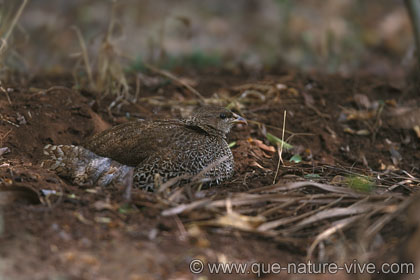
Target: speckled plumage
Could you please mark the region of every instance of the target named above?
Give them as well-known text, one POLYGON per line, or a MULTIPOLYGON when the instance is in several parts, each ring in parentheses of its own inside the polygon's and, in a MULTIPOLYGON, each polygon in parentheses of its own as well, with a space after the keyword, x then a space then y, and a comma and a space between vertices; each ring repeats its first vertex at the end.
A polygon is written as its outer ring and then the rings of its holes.
POLYGON ((226 140, 226 135, 235 123, 247 123, 244 119, 228 110, 220 107, 212 106, 198 108, 188 119, 174 120, 139 121, 126 123, 112 128, 95 135, 79 146, 61 145, 57 146, 49 145, 45 147, 44 152, 49 158, 44 165, 49 168, 54 170, 61 176, 70 178, 74 182, 80 185, 94 184, 105 185, 123 181, 131 169, 134 168, 133 182, 135 187, 153 189, 154 179, 158 173, 164 182, 171 178, 183 175, 195 175, 213 163, 217 162, 204 174, 214 185, 232 177, 234 166, 233 156, 226 140))

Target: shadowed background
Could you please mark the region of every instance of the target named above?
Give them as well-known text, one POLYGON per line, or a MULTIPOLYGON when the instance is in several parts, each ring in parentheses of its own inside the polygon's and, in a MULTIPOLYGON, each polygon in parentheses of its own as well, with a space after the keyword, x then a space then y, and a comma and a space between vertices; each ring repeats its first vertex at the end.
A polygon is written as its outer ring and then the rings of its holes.
MULTIPOLYGON (((322 1, 254 0, 224 1, 220 0, 138 1, 127 0, 118 2, 93 0, 87 1, 76 0, 72 1, 61 0, 53 1, 33 0, 28 2, 9 43, 10 52, 5 59, 8 67, 29 72, 40 70, 51 72, 64 72, 75 65, 80 56, 80 45, 72 25, 80 29, 92 58, 96 54, 103 38, 108 34, 117 58, 127 67, 141 68, 143 62, 156 63, 165 68, 173 68, 179 66, 205 67, 210 66, 234 66, 239 64, 256 69, 285 63, 300 68, 349 74, 356 69, 376 74, 386 74, 392 71, 393 75, 399 75, 398 71, 405 58, 409 60, 414 46, 409 19, 402 0, 367 1, 335 0, 322 1), (114 24, 112 31, 108 32, 111 20, 114 24)), ((21 1, 1 1, 2 22, 7 23, 17 10, 21 1)))

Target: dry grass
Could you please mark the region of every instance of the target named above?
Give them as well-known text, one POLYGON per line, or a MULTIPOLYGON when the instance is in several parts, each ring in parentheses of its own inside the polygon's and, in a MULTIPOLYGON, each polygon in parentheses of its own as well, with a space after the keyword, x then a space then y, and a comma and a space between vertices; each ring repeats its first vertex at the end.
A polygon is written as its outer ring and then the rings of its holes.
POLYGON ((28 1, 29 0, 23 0, 18 7, 17 11, 13 11, 13 9, 9 9, 3 8, 0 15, 2 19, 0 23, 0 34, 3 34, 0 39, 0 63, 2 71, 7 70, 5 59, 7 55, 8 51, 13 50, 10 48, 11 44, 10 43, 12 34, 23 11, 28 1))
POLYGON ((88 89, 98 92, 105 94, 103 95, 111 94, 116 96, 116 100, 120 100, 122 99, 129 100, 133 99, 130 94, 130 90, 122 61, 123 56, 120 53, 113 42, 113 35, 116 24, 115 14, 118 2, 114 1, 111 10, 110 19, 107 30, 102 40, 99 50, 91 51, 98 54, 93 58, 90 57, 88 48, 81 32, 78 27, 73 27, 76 33, 80 45, 81 51, 80 53, 75 55, 77 58, 76 65, 73 71, 77 86, 85 85, 85 81, 79 78, 78 72, 83 64, 87 77, 88 89))
MULTIPOLYGON (((367 255, 373 255, 377 248, 374 244, 379 234, 384 241, 381 246, 387 247, 386 241, 397 235, 396 231, 386 231, 385 228, 393 227, 398 217, 412 202, 412 198, 408 198, 404 192, 410 193, 419 188, 420 180, 408 174, 375 174, 383 178, 376 183, 376 189, 371 192, 360 192, 350 188, 345 184, 329 184, 303 180, 289 183, 281 182, 243 192, 225 193, 216 197, 209 192, 199 190, 193 186, 186 188, 182 186, 170 189, 165 187, 165 192, 160 192, 155 196, 136 192, 133 198, 134 203, 142 205, 151 200, 155 203, 154 207, 160 208, 162 216, 179 216, 188 222, 186 227, 194 226, 205 227, 229 234, 238 232, 270 239, 274 242, 293 248, 299 252, 306 253, 307 259, 321 261, 349 259, 354 256, 361 260, 367 255), (343 251, 337 241, 344 242, 347 249, 343 251)), ((328 170, 328 179, 332 181, 334 177, 343 175, 342 170, 323 165, 320 169, 328 170)))
MULTIPOLYGON (((271 240, 305 256, 309 260, 322 262, 326 261, 363 260, 381 256, 384 250, 395 250, 398 245, 389 241, 399 237, 401 226, 405 226, 401 217, 416 198, 410 195, 420 189, 420 179, 403 170, 392 172, 375 172, 352 167, 344 168, 339 166, 320 165, 295 172, 291 170, 287 173, 303 174, 299 177, 294 177, 294 182, 289 182, 282 177, 276 184, 277 170, 273 184, 258 188, 247 186, 248 191, 234 193, 225 191, 216 194, 210 190, 201 191, 201 184, 190 184, 186 186, 172 187, 178 179, 165 183, 157 195, 135 192, 132 202, 139 205, 145 205, 160 209, 163 216, 175 216, 186 222, 186 228, 195 227, 204 227, 208 230, 231 235, 244 234, 271 240), (308 175, 319 174, 315 181, 307 181, 308 175)), ((238 110, 246 108, 248 103, 267 102, 259 96, 275 99, 280 91, 287 90, 275 85, 248 84, 241 87, 232 88, 239 93, 233 96, 215 96, 201 100, 206 103, 228 104, 238 110)), ((280 140, 276 142, 278 155, 278 168, 294 169, 292 166, 282 165, 282 143, 288 144, 280 140)), ((284 128, 270 127, 282 133, 282 139, 285 139, 285 133, 295 136, 301 134, 288 131, 284 128)), ((264 128, 264 123, 248 120, 264 128)), ((170 106, 182 106, 173 100, 170 106)))

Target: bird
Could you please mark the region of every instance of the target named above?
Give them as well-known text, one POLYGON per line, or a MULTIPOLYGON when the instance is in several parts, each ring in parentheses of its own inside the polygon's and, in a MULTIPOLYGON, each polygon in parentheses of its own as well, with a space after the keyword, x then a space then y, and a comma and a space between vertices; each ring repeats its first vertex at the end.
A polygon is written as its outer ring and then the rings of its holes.
POLYGON ((56 172, 59 176, 68 178, 74 183, 81 186, 90 186, 95 185, 104 186, 121 183, 131 175, 133 187, 154 191, 157 177, 162 184, 175 177, 190 177, 203 174, 209 185, 216 185, 232 177, 234 169, 234 158, 227 142, 227 135, 235 124, 247 125, 247 121, 242 117, 228 109, 213 105, 205 105, 195 109, 189 117, 180 119, 146 120, 133 121, 118 125, 94 135, 83 142, 80 146, 72 145, 46 145, 43 151, 47 159, 41 163, 45 167, 56 172))

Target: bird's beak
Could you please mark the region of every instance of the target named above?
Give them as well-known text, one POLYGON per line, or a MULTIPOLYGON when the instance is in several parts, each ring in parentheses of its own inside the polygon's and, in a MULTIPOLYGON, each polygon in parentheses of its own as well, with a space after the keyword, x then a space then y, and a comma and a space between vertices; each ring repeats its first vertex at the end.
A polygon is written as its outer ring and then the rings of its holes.
POLYGON ((233 116, 235 119, 231 122, 235 124, 240 124, 247 125, 247 123, 246 119, 245 119, 242 117, 234 113, 233 112, 233 116))

